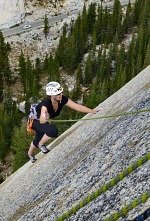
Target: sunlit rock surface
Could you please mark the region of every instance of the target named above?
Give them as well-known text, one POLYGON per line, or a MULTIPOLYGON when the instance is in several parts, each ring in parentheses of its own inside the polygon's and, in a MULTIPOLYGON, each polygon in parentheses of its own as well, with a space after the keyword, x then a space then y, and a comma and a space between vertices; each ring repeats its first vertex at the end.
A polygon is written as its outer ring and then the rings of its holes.
POLYGON ((24 16, 25 12, 24 5, 24 0, 1 0, 0 3, 0 25, 3 24, 8 23, 7 26, 9 29, 9 26, 13 26, 13 24, 15 25, 17 20, 17 24, 19 22, 21 22, 21 20, 24 16))
MULTIPOLYGON (((35 221, 39 220, 52 221, 81 201, 113 178, 130 165, 150 151, 150 112, 144 112, 109 118, 100 118, 104 116, 116 115, 128 112, 133 112, 141 110, 150 109, 150 65, 122 88, 98 106, 97 109, 104 108, 95 115, 89 114, 84 117, 91 120, 80 121, 76 123, 68 130, 49 145, 50 152, 46 155, 39 153, 37 156, 37 160, 33 165, 30 161, 0 185, 0 220, 7 221, 35 221), (99 119, 92 120, 94 117, 99 119)), ((127 205, 132 201, 150 188, 150 160, 129 175, 108 191, 98 197, 69 218, 68 220, 77 221, 103 221, 112 214, 127 205)), ((150 199, 146 203, 142 204, 131 211, 124 217, 117 220, 132 219, 144 212, 150 205, 150 199)))

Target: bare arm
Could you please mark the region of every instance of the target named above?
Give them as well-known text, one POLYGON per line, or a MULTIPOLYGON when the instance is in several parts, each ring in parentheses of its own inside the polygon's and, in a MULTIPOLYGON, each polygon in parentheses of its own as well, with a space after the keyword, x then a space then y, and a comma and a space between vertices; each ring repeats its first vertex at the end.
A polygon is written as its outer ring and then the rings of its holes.
POLYGON ((43 105, 41 109, 40 120, 41 125, 42 124, 46 123, 49 119, 50 117, 46 107, 44 106, 43 105))
POLYGON ((70 99, 69 99, 66 105, 67 106, 77 111, 85 113, 93 113, 94 114, 98 112, 98 110, 94 110, 82 105, 78 104, 74 102, 70 99))

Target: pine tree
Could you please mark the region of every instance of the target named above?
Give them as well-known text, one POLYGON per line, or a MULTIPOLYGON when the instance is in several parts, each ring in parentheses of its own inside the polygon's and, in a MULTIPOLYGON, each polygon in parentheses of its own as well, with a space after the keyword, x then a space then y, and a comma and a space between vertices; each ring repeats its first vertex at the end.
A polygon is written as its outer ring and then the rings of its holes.
POLYGON ((75 88, 74 89, 72 99, 75 99, 77 101, 79 99, 81 99, 82 91, 81 85, 83 84, 83 75, 82 77, 83 72, 82 74, 81 64, 78 65, 78 66, 76 78, 75 88))
POLYGON ((87 42, 88 34, 88 27, 87 14, 86 7, 84 3, 84 5, 81 19, 81 30, 83 34, 83 41, 84 43, 87 42))
POLYGON ((102 81, 99 81, 99 79, 97 79, 97 76, 93 82, 94 83, 90 86, 89 95, 87 99, 86 97, 87 103, 86 101, 86 105, 92 108, 94 108, 98 105, 103 101, 103 98, 101 97, 102 89, 102 81))
POLYGON ((132 38, 132 40, 129 46, 127 58, 127 73, 126 71, 127 75, 127 82, 132 79, 133 73, 132 73, 133 71, 133 67, 135 64, 135 60, 136 56, 135 51, 135 33, 133 33, 132 38))
POLYGON ((11 49, 9 44, 4 42, 4 38, 1 31, 0 32, 0 101, 3 101, 3 93, 4 85, 9 86, 11 85, 12 81, 12 73, 10 69, 9 57, 9 53, 11 49))
POLYGON ((150 65, 150 42, 149 42, 146 53, 143 67, 142 66, 143 69, 150 65))
POLYGON ((13 172, 14 172, 22 166, 28 161, 28 158, 26 156, 26 151, 28 150, 29 146, 29 144, 33 138, 33 136, 28 136, 26 130, 26 125, 23 125, 19 128, 15 127, 13 131, 13 134, 11 144, 11 149, 14 155, 12 162, 13 166, 13 172))
POLYGON ((3 100, 3 87, 4 89, 3 82, 3 77, 1 71, 0 72, 0 102, 4 101, 3 100))
POLYGON ((109 20, 109 13, 107 7, 106 7, 103 13, 102 24, 103 28, 101 34, 102 43, 105 43, 110 41, 110 38, 109 40, 107 35, 110 35, 110 31, 108 22, 109 20))
POLYGON ((26 63, 24 55, 22 51, 21 52, 21 53, 19 57, 19 70, 18 75, 19 73, 20 80, 23 86, 24 94, 26 93, 26 63))
POLYGON ((85 22, 86 16, 83 21, 82 23, 81 16, 79 15, 76 21, 76 22, 73 32, 72 30, 72 35, 71 35, 69 40, 71 41, 69 42, 68 47, 70 43, 71 48, 73 48, 74 52, 72 52, 72 57, 74 69, 76 69, 78 65, 81 61, 83 57, 83 56, 86 51, 89 45, 85 44, 87 37, 87 29, 85 32, 86 24, 86 20, 85 22))
POLYGON ((34 78, 33 74, 33 70, 31 61, 30 61, 29 57, 27 57, 26 66, 26 86, 25 84, 26 92, 26 97, 27 99, 32 97, 32 86, 34 78))
POLYGON ((42 69, 45 73, 46 72, 48 71, 48 63, 49 63, 48 59, 48 55, 47 52, 43 62, 42 69))
POLYGON ((32 71, 33 75, 34 80, 33 78, 32 91, 32 96, 35 103, 38 101, 39 94, 41 87, 41 82, 42 70, 41 63, 39 58, 37 58, 35 64, 35 66, 32 71))
POLYGON ((0 142, 1 140, 0 145, 0 158, 3 162, 4 160, 4 158, 6 154, 5 149, 5 141, 3 129, 2 124, 0 124, 0 142))
POLYGON ((73 90, 72 94, 71 98, 72 96, 72 99, 76 101, 77 103, 77 101, 82 99, 82 95, 81 84, 80 86, 79 81, 76 81, 76 83, 73 90))
POLYGON ((34 71, 35 71, 34 75, 36 80, 37 85, 39 86, 40 85, 40 81, 42 69, 40 59, 38 58, 36 58, 34 71))
POLYGON ((80 82, 78 83, 82 85, 83 83, 83 74, 81 66, 81 64, 78 65, 77 74, 77 81, 80 82))
POLYGON ((144 5, 144 7, 141 6, 142 8, 143 9, 139 20, 140 20, 138 35, 139 40, 140 44, 139 48, 139 52, 141 55, 141 67, 142 67, 144 63, 145 57, 149 43, 150 35, 150 21, 149 17, 150 5, 148 0, 145 0, 144 5))
POLYGON ((103 18, 103 14, 102 5, 100 6, 99 4, 98 9, 98 13, 97 18, 95 24, 95 32, 96 40, 96 44, 100 44, 102 42, 101 39, 103 37, 101 37, 103 26, 102 27, 103 18))
POLYGON ((91 4, 88 9, 87 18, 88 23, 87 21, 88 24, 88 34, 92 34, 94 30, 95 26, 96 16, 96 4, 95 3, 91 3, 91 4))
POLYGON ((50 28, 47 16, 45 13, 44 22, 44 27, 43 32, 45 36, 46 40, 49 33, 50 28))
POLYGON ((52 64, 52 80, 55 81, 60 81, 60 71, 59 70, 60 68, 57 56, 56 55, 53 59, 52 64))
POLYGON ((67 55, 66 51, 66 47, 67 41, 66 34, 67 30, 66 32, 67 25, 64 25, 63 28, 63 32, 59 42, 59 44, 57 48, 56 55, 59 62, 60 67, 64 66, 67 59, 66 58, 66 53, 67 55))
POLYGON ((132 9, 130 1, 129 2, 127 6, 126 13, 125 17, 123 21, 123 30, 124 34, 129 32, 129 30, 130 32, 133 25, 132 13, 132 9))
POLYGON ((91 84, 94 76, 93 77, 93 73, 92 69, 93 71, 92 64, 92 60, 91 53, 89 53, 86 63, 85 69, 85 73, 83 74, 85 74, 84 81, 85 85, 87 85, 91 84))
MULTIPOLYGON (((116 61, 116 65, 115 63, 116 68, 115 68, 117 73, 116 74, 121 71, 123 71, 126 66, 126 55, 124 43, 123 42, 120 46, 120 48, 119 50, 117 46, 116 49, 117 47, 116 51, 117 55, 116 53, 116 60, 115 58, 116 61)), ((121 85, 123 86, 122 83, 121 85)), ((126 83, 125 81, 124 83, 126 83)), ((119 84, 120 86, 120 83, 119 84)))
POLYGON ((4 102, 3 100, 4 107, 4 111, 6 111, 6 114, 10 115, 12 110, 13 105, 13 101, 11 97, 11 94, 10 89, 8 86, 4 95, 4 102))
POLYGON ((3 151, 3 158, 8 154, 10 145, 11 138, 13 125, 12 123, 13 119, 11 116, 11 115, 8 114, 6 110, 3 110, 3 114, 2 129, 2 135, 1 135, 3 139, 4 142, 3 147, 1 147, 3 151))
POLYGON ((117 90, 124 86, 126 82, 126 73, 124 69, 123 70, 123 66, 122 63, 119 67, 119 70, 118 70, 116 78, 117 86, 116 90, 117 90))
POLYGON ((107 76, 108 73, 106 72, 107 68, 107 64, 106 66, 107 62, 106 55, 106 50, 104 47, 102 55, 100 59, 100 63, 97 71, 97 78, 98 82, 102 82, 107 76))
POLYGON ((48 68, 47 66, 48 70, 47 68, 48 74, 48 78, 49 76, 48 80, 51 81, 53 80, 53 57, 51 53, 50 55, 47 60, 48 60, 48 68))
POLYGON ((104 101, 108 96, 108 91, 107 80, 105 79, 102 83, 100 89, 100 102, 104 101))
POLYGON ((113 41, 113 37, 111 25, 111 17, 109 13, 108 16, 107 29, 105 35, 105 43, 108 44, 112 42, 113 41))
POLYGON ((117 32, 118 34, 119 40, 121 36, 122 38, 122 14, 121 5, 119 0, 115 0, 114 3, 113 7, 112 20, 112 24, 111 22, 113 30, 113 34, 115 34, 117 32))
POLYGON ((140 23, 140 19, 141 13, 138 13, 142 11, 143 4, 141 0, 136 0, 134 5, 132 14, 133 20, 133 25, 139 25, 140 23))
POLYGON ((0 158, 4 161, 5 156, 7 155, 10 150, 10 146, 11 140, 12 135, 13 127, 16 126, 18 127, 20 124, 20 120, 21 122, 22 115, 18 110, 15 102, 13 102, 9 88, 8 87, 4 95, 4 105, 2 109, 0 109, 0 141, 1 139, 0 146, 0 158))
POLYGON ((135 64, 134 60, 132 60, 131 67, 130 66, 131 74, 131 79, 135 77, 136 74, 135 69, 135 64))
POLYGON ((73 73, 77 66, 76 57, 78 46, 76 43, 75 35, 71 35, 73 36, 69 36, 67 40, 66 48, 65 49, 65 58, 64 67, 68 72, 69 74, 73 74, 73 73))

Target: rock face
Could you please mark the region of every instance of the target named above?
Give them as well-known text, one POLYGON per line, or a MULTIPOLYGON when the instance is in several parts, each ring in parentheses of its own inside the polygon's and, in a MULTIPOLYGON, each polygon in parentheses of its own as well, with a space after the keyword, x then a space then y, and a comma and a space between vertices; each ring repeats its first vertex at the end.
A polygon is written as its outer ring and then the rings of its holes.
POLYGON ((8 28, 18 23, 21 23, 21 21, 25 15, 24 0, 12 0, 14 1, 6 0, 1 0, 0 3, 0 25, 3 24, 5 28, 8 28))
MULTIPOLYGON (((111 118, 99 118, 103 116, 116 115, 123 113, 146 109, 150 109, 150 66, 149 66, 117 92, 100 104, 97 108, 104 108, 95 115, 89 114, 84 117, 92 120, 80 121, 76 123, 68 130, 49 145, 50 152, 46 155, 39 153, 37 156, 37 160, 33 165, 30 161, 8 178, 5 182, 0 185, 0 220, 7 221, 35 221, 39 220, 52 221, 81 201, 113 178, 130 165, 150 151, 150 112, 144 112, 111 118), (98 119, 93 121, 93 117, 98 119)), ((101 195, 71 216, 68 220, 79 221, 100 221, 104 220, 116 211, 124 207, 150 188, 150 160, 144 164, 129 175, 108 191, 101 195)), ((150 207, 150 200, 132 210, 124 217, 118 220, 132 219, 143 212, 150 207)))

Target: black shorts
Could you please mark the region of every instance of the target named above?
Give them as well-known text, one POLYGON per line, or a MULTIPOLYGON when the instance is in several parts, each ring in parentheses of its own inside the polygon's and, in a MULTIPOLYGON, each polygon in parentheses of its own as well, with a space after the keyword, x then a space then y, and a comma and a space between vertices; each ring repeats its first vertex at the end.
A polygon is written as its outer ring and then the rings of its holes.
POLYGON ((45 124, 41 124, 39 120, 34 120, 32 128, 35 130, 36 134, 35 139, 33 141, 34 146, 38 147, 39 142, 42 138, 45 133, 48 137, 53 137, 53 138, 58 136, 58 128, 51 124, 52 123, 46 122, 45 124))

